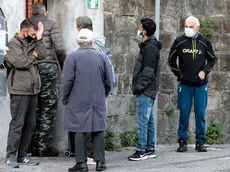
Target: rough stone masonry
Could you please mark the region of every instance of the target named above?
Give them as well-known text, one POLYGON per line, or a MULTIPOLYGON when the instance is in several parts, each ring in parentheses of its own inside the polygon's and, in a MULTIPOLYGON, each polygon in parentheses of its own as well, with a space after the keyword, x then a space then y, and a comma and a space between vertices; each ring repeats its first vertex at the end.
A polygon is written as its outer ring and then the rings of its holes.
MULTIPOLYGON (((229 50, 230 36, 230 23, 229 19, 230 13, 230 1, 226 0, 220 0, 216 1, 210 0, 163 0, 161 3, 161 34, 160 39, 163 44, 163 49, 161 53, 161 64, 162 68, 161 83, 158 107, 158 143, 165 144, 169 144, 176 143, 177 137, 178 118, 177 103, 177 83, 176 79, 168 67, 167 61, 170 47, 174 39, 183 32, 183 23, 185 18, 190 15, 198 17, 201 21, 210 22, 213 28, 214 33, 211 39, 217 56, 218 56, 218 61, 209 77, 209 102, 207 110, 207 125, 212 119, 224 125, 225 142, 230 144, 230 117, 229 113, 230 107, 230 86, 229 82, 230 74, 230 54, 229 50), (169 115, 170 112, 176 111, 175 115, 169 115)), ((134 38, 137 32, 139 19, 144 16, 154 16, 154 0, 105 0, 104 8, 105 22, 105 35, 107 38, 107 48, 111 49, 113 53, 113 61, 119 76, 119 85, 118 96, 109 98, 108 109, 109 124, 113 129, 116 134, 117 133, 135 129, 135 106, 136 100, 131 91, 131 85, 132 73, 135 57, 138 51, 138 46, 134 38)), ((193 111, 190 120, 190 131, 194 131, 195 124, 193 111)))

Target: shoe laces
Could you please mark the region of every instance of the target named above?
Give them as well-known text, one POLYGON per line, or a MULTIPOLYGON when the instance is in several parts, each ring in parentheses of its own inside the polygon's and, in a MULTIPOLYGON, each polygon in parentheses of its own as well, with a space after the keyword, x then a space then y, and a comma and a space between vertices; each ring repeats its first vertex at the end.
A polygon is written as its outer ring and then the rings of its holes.
POLYGON ((8 159, 8 161, 11 161, 16 162, 16 157, 12 155, 13 156, 9 156, 8 159))
POLYGON ((142 154, 146 153, 141 151, 135 150, 137 151, 133 154, 136 155, 142 154))
POLYGON ((28 163, 31 159, 31 157, 30 156, 26 156, 24 157, 23 158, 23 162, 28 163))
POLYGON ((196 147, 205 147, 204 144, 196 144, 196 147))
POLYGON ((182 140, 179 142, 180 146, 187 146, 187 143, 184 141, 182 140))

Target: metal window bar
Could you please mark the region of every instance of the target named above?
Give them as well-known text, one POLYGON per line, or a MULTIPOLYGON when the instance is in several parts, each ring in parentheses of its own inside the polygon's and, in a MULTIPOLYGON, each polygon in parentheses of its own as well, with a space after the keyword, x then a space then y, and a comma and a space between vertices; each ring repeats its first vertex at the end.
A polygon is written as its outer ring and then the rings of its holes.
POLYGON ((47 10, 47 0, 43 0, 43 2, 47 10))
POLYGON ((28 0, 26 0, 26 18, 28 18, 28 0))

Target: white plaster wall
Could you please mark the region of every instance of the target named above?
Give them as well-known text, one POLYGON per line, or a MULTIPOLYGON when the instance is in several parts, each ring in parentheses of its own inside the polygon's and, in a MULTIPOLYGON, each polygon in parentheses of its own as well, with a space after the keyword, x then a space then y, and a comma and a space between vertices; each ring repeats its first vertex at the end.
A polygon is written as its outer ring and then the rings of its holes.
MULTIPOLYGON (((94 36, 96 37, 100 37, 104 35, 104 17, 103 4, 103 0, 99 0, 99 9, 88 9, 87 6, 87 0, 48 0, 48 18, 49 18, 57 22, 60 27, 65 43, 67 50, 68 53, 75 51, 78 47, 76 40, 77 33, 76 26, 76 18, 80 16, 85 15, 89 16, 92 20, 93 22, 94 36)), ((64 108, 62 105, 60 98, 59 97, 58 107, 58 111, 56 119, 55 133, 53 141, 53 146, 59 149, 61 152, 66 150, 67 146, 67 137, 66 133, 63 128, 63 120, 64 114, 63 112, 64 108)))
MULTIPOLYGON (((18 32, 20 27, 19 27, 21 22, 24 18, 25 5, 23 0, 0 0, 0 6, 2 9, 6 18, 8 27, 8 31, 9 39, 13 37, 16 31, 17 32, 18 32)), ((0 97, 0 159, 4 157, 5 157, 6 151, 6 147, 7 139, 9 124, 11 118, 10 109, 10 104, 9 95, 6 96, 8 97, 0 97)), ((4 82, 2 81, 0 81, 0 82, 4 82)))
POLYGON ((57 22, 61 28, 62 33, 64 38, 68 53, 75 50, 78 46, 76 40, 77 33, 76 26, 76 18, 83 15, 87 15, 88 16, 92 19, 93 23, 94 35, 95 37, 99 37, 104 35, 104 23, 103 4, 103 0, 99 0, 99 9, 88 9, 87 6, 87 0, 49 0, 48 3, 48 17, 53 20, 57 22))

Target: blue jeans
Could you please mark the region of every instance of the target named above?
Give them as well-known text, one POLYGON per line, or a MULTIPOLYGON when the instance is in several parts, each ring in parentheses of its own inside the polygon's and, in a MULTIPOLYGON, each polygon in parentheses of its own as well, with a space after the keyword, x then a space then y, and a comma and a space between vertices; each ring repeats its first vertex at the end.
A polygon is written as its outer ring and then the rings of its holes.
POLYGON ((143 94, 137 96, 137 123, 138 137, 138 141, 137 150, 141 151, 145 151, 145 149, 152 150, 156 149, 155 148, 155 126, 154 111, 153 107, 154 103, 154 99, 143 94))
POLYGON ((194 87, 186 86, 182 84, 179 84, 178 91, 178 107, 180 111, 180 115, 179 124, 178 134, 180 138, 181 139, 185 141, 188 139, 188 135, 189 119, 190 114, 193 100, 194 98, 194 107, 196 126, 196 143, 205 143, 205 127, 206 123, 205 122, 206 110, 208 98, 208 90, 207 85, 205 85, 198 87, 194 87))

